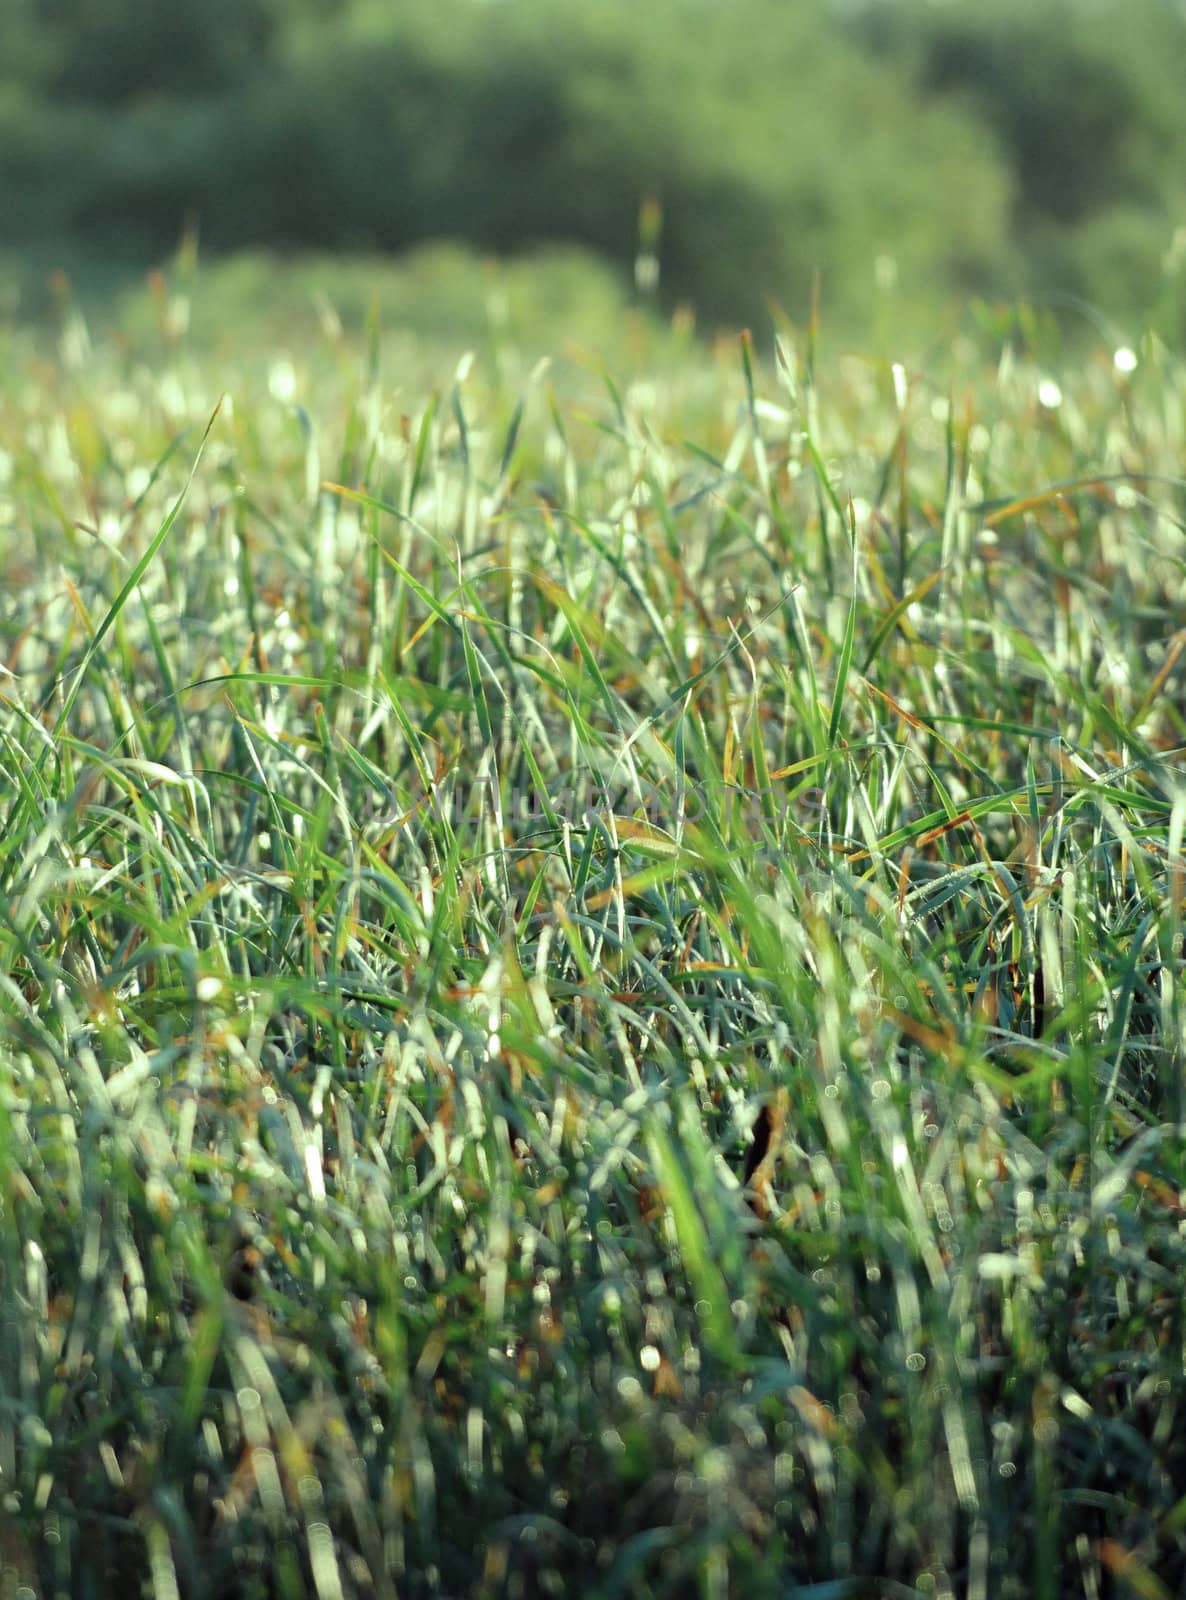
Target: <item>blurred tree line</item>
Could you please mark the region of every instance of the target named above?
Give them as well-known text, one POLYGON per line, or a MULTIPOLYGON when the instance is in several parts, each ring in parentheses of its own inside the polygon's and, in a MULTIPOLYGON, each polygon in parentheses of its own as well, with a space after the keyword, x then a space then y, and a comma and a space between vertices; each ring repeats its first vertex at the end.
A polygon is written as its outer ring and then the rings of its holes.
POLYGON ((437 237, 504 254, 555 240, 585 244, 629 272, 638 249, 640 204, 649 196, 662 204, 660 293, 667 303, 692 302, 703 324, 761 318, 768 296, 801 317, 817 266, 833 312, 861 316, 878 297, 923 302, 971 292, 1009 295, 1051 288, 1098 303, 1110 316, 1173 319, 1183 298, 1166 271, 1175 230, 1186 218, 1181 169, 1186 149, 1186 18, 1174 0, 898 0, 645 0, 278 0, 7 0, 0 63, 0 203, 9 247, 60 238, 126 257, 161 257, 195 224, 208 251, 245 245, 393 251, 437 237))

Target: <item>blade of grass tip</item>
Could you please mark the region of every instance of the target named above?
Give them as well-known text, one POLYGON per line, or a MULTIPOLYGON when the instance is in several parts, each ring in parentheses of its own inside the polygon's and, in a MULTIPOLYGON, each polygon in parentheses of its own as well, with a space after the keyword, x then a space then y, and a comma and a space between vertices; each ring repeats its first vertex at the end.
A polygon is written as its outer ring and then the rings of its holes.
POLYGON ((585 625, 591 621, 577 603, 561 585, 539 573, 529 574, 542 593, 554 604, 564 617, 572 639, 616 728, 621 726, 618 702, 607 682, 586 636, 585 625))
POLYGON ((182 1381, 179 1414, 179 1427, 174 1431, 179 1439, 189 1438, 199 1422, 202 1406, 206 1398, 209 1380, 219 1349, 223 1328, 221 1308, 216 1296, 196 1314, 186 1351, 187 1363, 182 1381))
POLYGON ((414 976, 413 985, 417 999, 428 1005, 439 1004, 442 989, 454 981, 454 975, 464 970, 466 958, 462 929, 465 915, 462 888, 466 842, 460 833, 453 833, 438 875, 427 934, 428 947, 426 959, 414 976))
POLYGON ((181 710, 177 695, 177 684, 158 628, 146 597, 141 594, 141 606, 152 651, 165 692, 164 699, 172 711, 179 736, 185 741, 186 735, 181 716, 181 710))
POLYGON ((906 412, 908 390, 904 368, 896 361, 890 368, 898 419, 898 426, 889 450, 882 462, 873 497, 873 504, 879 511, 888 497, 891 482, 902 461, 902 452, 907 433, 906 412))
POLYGON ((468 426, 462 401, 460 382, 455 382, 451 391, 451 408, 458 431, 458 444, 464 477, 468 481, 471 466, 468 426))
POLYGON ((753 342, 751 330, 746 328, 741 331, 740 338, 741 355, 747 398, 747 407, 751 423, 756 433, 757 425, 756 401, 752 357, 752 348, 753 342))
MULTIPOLYGON (((652 500, 658 516, 666 550, 671 561, 682 567, 684 556, 683 546, 674 522, 673 506, 655 470, 647 469, 644 474, 644 481, 652 496, 652 500)), ((670 658, 674 656, 669 643, 666 650, 670 658)))
POLYGON ((842 645, 828 729, 828 748, 835 748, 841 720, 854 649, 858 595, 858 543, 854 508, 850 497, 849 508, 850 532, 852 547, 852 588, 844 639, 842 645))
POLYGON ((847 521, 843 505, 828 472, 827 468, 813 437, 809 435, 805 442, 805 446, 813 467, 820 488, 843 525, 847 521))
POLYGON ((865 677, 892 632, 911 606, 919 602, 939 580, 941 574, 937 571, 932 573, 899 600, 885 615, 876 629, 860 668, 860 676, 865 677))
POLYGON ((778 812, 771 774, 767 758, 761 718, 756 715, 752 718, 750 732, 750 748, 754 771, 754 781, 761 811, 768 823, 775 824, 778 820, 778 812))
MULTIPOLYGON (((377 515, 372 509, 363 520, 363 531, 367 541, 366 567, 367 579, 367 632, 366 681, 368 690, 372 692, 380 672, 383 658, 383 642, 389 637, 388 612, 388 594, 386 577, 381 567, 377 535, 377 515)), ((363 481, 367 481, 373 473, 375 454, 373 450, 365 467, 363 481)), ((398 662, 399 656, 396 651, 394 659, 398 662)))
POLYGON ((768 460, 758 418, 752 355, 753 340, 751 331, 747 328, 741 333, 741 350, 751 436, 751 447, 759 485, 764 498, 769 500, 771 491, 771 484, 768 460))
POLYGON ((1126 954, 1118 962, 1116 969, 1119 980, 1114 992, 1111 1021, 1101 1047, 1101 1058, 1106 1068, 1111 1068, 1101 1085, 1101 1105, 1110 1105, 1114 1100, 1122 1069, 1134 998, 1141 984, 1141 962, 1151 935, 1155 931, 1156 913, 1151 910, 1144 917, 1131 938, 1126 954))
POLYGON ((498 480, 500 490, 506 482, 513 462, 526 405, 525 399, 521 397, 515 407, 508 428, 499 465, 498 480))
MULTIPOLYGON (((262 630, 258 616, 258 604, 249 541, 245 534, 240 515, 235 514, 234 535, 237 546, 239 586, 250 634, 250 646, 253 663, 257 670, 262 671, 266 668, 262 642, 262 630)), ((260 716, 264 715, 266 706, 262 699, 259 706, 260 716)), ((243 507, 242 516, 250 514, 251 507, 243 507)))
MULTIPOLYGON (((679 670, 672 645, 651 599, 639 585, 630 567, 590 525, 578 516, 574 515, 568 518, 568 526, 596 551, 601 559, 630 591, 632 597, 647 617, 663 651, 675 671, 679 670)), ((670 515, 657 480, 649 473, 645 480, 652 489, 665 529, 670 525, 670 515)), ((586 592, 592 594, 601 576, 593 567, 586 592)), ((679 553, 673 549, 673 558, 679 553)), ((673 525, 670 532, 675 538, 673 525)))
POLYGON ((1032 846, 1034 853, 1034 867, 1041 866, 1041 849, 1042 825, 1038 794, 1038 782, 1034 757, 1033 741, 1031 739, 1026 756, 1026 780, 1027 800, 1030 822, 1033 833, 1032 846))
MULTIPOLYGON (((460 630, 460 622, 393 554, 380 546, 380 553, 401 579, 417 596, 435 616, 457 634, 460 630)), ((424 532, 416 522, 396 507, 365 492, 327 481, 322 486, 325 492, 353 501, 361 506, 388 514, 418 531, 424 532)))
POLYGON ((597 841, 600 836, 597 827, 590 821, 586 828, 583 846, 573 878, 570 894, 571 901, 574 906, 581 906, 593 865, 597 841))
MULTIPOLYGON (((989 773, 963 750, 943 737, 937 730, 936 721, 951 722, 959 726, 977 724, 963 718, 952 716, 924 719, 911 713, 888 693, 870 680, 862 677, 862 682, 866 690, 888 706, 894 714, 909 726, 925 733, 951 756, 956 764, 972 774, 989 789, 995 789, 997 785, 989 773)), ((984 720, 983 725, 995 729, 1000 725, 984 720)), ((1019 731, 1028 734, 1035 730, 1022 727, 1019 731)), ((1048 784, 1043 792, 1049 792, 1048 784)))
POLYGON ((905 591, 910 551, 910 518, 909 459, 910 437, 905 415, 909 397, 909 390, 901 367, 895 364, 894 370, 895 388, 900 394, 899 411, 902 419, 900 424, 894 453, 897 472, 898 491, 897 502, 897 557, 898 561, 897 584, 899 594, 905 591))
MULTIPOLYGON (((32 781, 40 776, 40 763, 29 759, 26 747, 14 740, 6 730, 0 728, 0 741, 5 753, 4 774, 11 779, 16 789, 13 810, 0 833, 0 863, 6 862, 12 852, 19 850, 23 842, 14 825, 18 808, 23 807, 26 817, 37 818, 48 801, 44 785, 32 781)), ((37 729, 43 739, 43 730, 37 729)))
POLYGON ((602 379, 612 402, 618 422, 625 431, 627 427, 627 418, 619 391, 610 374, 606 370, 602 375, 602 379))
MULTIPOLYGON (((533 787, 533 802, 539 805, 540 812, 550 828, 558 831, 561 826, 561 819, 550 798, 547 783, 530 743, 524 736, 519 751, 528 769, 533 787)), ((516 726, 522 731, 519 716, 515 713, 516 726)))
POLYGON ((962 473, 957 470, 958 462, 955 434, 953 399, 949 396, 946 403, 947 414, 945 432, 946 485, 941 534, 940 569, 944 576, 941 588, 940 610, 943 615, 947 614, 946 603, 948 579, 956 546, 961 517, 964 513, 964 497, 966 470, 962 473))
POLYGON ((349 403, 338 456, 337 475, 339 481, 347 481, 358 475, 354 465, 356 458, 360 457, 367 430, 367 421, 362 403, 356 394, 349 403))
POLYGON ((429 445, 439 400, 438 394, 434 392, 430 397, 425 407, 418 432, 412 471, 406 497, 405 514, 410 516, 426 474, 426 465, 429 445))
MULTIPOLYGON (((481 626, 498 657, 508 685, 516 681, 515 661, 508 648, 503 635, 507 625, 491 615, 484 604, 472 579, 459 577, 459 591, 465 602, 469 620, 481 626)), ((508 579, 513 575, 508 566, 508 579)))
POLYGON ((175 435, 151 470, 141 490, 129 507, 129 515, 135 517, 155 486, 161 473, 175 454, 191 431, 188 427, 175 435))
MULTIPOLYGON (((220 398, 207 423, 185 483, 157 532, 132 570, 92 637, 71 685, 64 698, 62 707, 51 731, 51 739, 56 741, 67 721, 102 642, 163 545, 176 521, 193 480, 215 422, 222 408, 224 396, 220 398)), ((44 760, 44 751, 38 765, 44 760)))
POLYGON ((787 390, 792 403, 795 407, 799 407, 799 389, 797 376, 795 370, 794 354, 788 338, 779 333, 775 339, 776 364, 783 383, 787 390))
POLYGON ((694 1295, 706 1345, 715 1357, 730 1366, 736 1357, 735 1333, 730 1312, 730 1297, 725 1280, 717 1266, 691 1184, 669 1136, 655 1118, 650 1118, 646 1136, 648 1150, 659 1188, 673 1223, 681 1259, 694 1295))
MULTIPOLYGON (((937 784, 940 797, 945 802, 945 809, 935 810, 877 839, 877 850, 883 856, 895 853, 908 846, 915 847, 950 832, 955 827, 995 814, 1014 814, 1018 804, 1025 796, 1024 785, 994 793, 970 804, 962 811, 957 811, 947 791, 937 784)), ((870 851, 862 849, 845 856, 848 863, 868 858, 870 851)), ((933 770, 929 775, 934 778, 933 770)))
POLYGON ((492 752, 494 747, 494 731, 488 702, 482 677, 480 660, 472 640, 469 627, 463 623, 460 631, 465 669, 472 703, 478 722, 484 748, 492 752))
POLYGON ((615 767, 630 751, 646 732, 679 706, 696 687, 713 675, 720 666, 753 637, 766 620, 789 601, 796 604, 793 597, 800 585, 796 582, 742 632, 732 629, 730 641, 710 663, 676 685, 656 709, 638 723, 627 740, 615 763, 615 767))
POLYGON ((806 682, 806 692, 804 699, 812 721, 812 745, 817 754, 821 749, 824 733, 814 659, 806 620, 798 598, 800 584, 796 583, 781 597, 779 603, 785 618, 785 634, 789 648, 788 655, 799 660, 806 682))
POLYGON ((525 940, 547 879, 550 864, 545 856, 523 900, 515 925, 515 939, 520 943, 525 940))

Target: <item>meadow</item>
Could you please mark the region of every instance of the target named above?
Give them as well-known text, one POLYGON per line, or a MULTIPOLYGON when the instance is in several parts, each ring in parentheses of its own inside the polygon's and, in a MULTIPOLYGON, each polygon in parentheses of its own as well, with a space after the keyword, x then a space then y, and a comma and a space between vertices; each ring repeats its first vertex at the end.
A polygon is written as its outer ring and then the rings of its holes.
POLYGON ((198 340, 202 286, 179 269, 139 294, 113 326, 90 326, 63 281, 53 327, 0 333, 0 1551, 6 1596, 757 1596, 1164 1597, 1186 1589, 1183 894, 1184 370, 1156 338, 1065 345, 1026 312, 960 329, 923 363, 854 356, 809 325, 699 346, 687 331, 624 312, 614 342, 577 349, 556 324, 523 341, 497 283, 466 347, 412 339, 400 312, 342 317, 325 294, 300 329, 244 316, 198 340))

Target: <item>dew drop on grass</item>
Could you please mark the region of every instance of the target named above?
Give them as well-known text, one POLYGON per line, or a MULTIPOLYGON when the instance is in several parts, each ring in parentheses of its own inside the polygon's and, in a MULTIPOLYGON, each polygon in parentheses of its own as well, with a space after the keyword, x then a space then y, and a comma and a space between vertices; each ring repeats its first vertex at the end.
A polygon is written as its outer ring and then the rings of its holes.
POLYGON ((282 403, 291 403, 295 398, 297 390, 297 379, 295 369, 290 361, 281 359, 274 362, 269 372, 268 383, 269 391, 273 398, 282 403))

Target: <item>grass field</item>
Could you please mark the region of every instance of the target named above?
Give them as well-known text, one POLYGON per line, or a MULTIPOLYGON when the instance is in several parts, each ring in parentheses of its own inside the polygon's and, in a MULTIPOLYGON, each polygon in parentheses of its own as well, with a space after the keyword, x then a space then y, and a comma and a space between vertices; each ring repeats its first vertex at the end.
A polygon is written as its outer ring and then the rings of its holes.
POLYGON ((1181 974, 1185 377, 1156 342, 1059 358, 1038 337, 958 342, 926 371, 818 352, 810 336, 704 352, 637 326, 613 376, 484 341, 472 361, 379 328, 343 334, 328 311, 287 349, 245 324, 218 349, 190 345, 181 303, 164 283, 134 333, 91 335, 63 288, 56 339, 10 331, 0 342, 0 807, 0 1558, 4 1596, 854 1596, 1175 1596, 1186 1590, 1186 1183, 1181 974))

